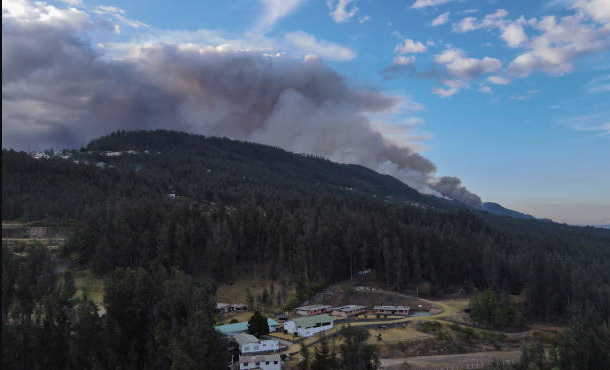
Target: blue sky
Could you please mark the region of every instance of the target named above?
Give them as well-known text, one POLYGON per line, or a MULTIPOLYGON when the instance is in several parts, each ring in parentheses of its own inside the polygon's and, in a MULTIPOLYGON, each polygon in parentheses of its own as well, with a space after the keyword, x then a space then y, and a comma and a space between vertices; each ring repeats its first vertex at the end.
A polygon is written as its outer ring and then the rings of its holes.
POLYGON ((610 24, 610 0, 500 1, 442 0, 409 0, 387 1, 361 0, 283 0, 189 1, 173 2, 152 0, 126 1, 73 1, 51 3, 61 9, 73 7, 105 22, 112 32, 90 31, 82 36, 109 57, 120 58, 130 46, 161 42, 166 43, 209 45, 264 54, 279 53, 296 59, 315 54, 347 79, 351 85, 401 97, 408 107, 390 114, 371 115, 371 124, 389 141, 413 147, 437 166, 437 175, 458 175, 466 187, 486 201, 494 201, 513 209, 574 224, 610 224, 610 24))

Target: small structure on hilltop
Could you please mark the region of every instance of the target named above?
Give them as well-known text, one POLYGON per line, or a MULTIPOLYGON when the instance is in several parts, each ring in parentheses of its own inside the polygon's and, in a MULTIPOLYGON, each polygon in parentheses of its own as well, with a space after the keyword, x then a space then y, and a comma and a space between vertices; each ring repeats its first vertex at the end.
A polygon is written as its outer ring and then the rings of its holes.
POLYGON ((297 307, 296 310, 297 314, 303 316, 309 316, 321 314, 330 312, 332 309, 332 307, 328 305, 322 305, 318 304, 316 305, 312 305, 297 307))
MULTIPOLYGON (((248 322, 237 322, 239 323, 227 324, 223 325, 215 326, 215 329, 220 332, 227 335, 231 335, 239 333, 246 333, 248 330, 248 322)), ((269 332, 275 332, 280 324, 276 321, 268 317, 267 322, 269 326, 269 332)))
POLYGON ((268 340, 261 340, 254 336, 249 334, 243 333, 239 333, 232 335, 232 337, 238 345, 240 353, 243 355, 250 354, 260 354, 265 353, 274 352, 279 350, 279 341, 270 339, 268 340))
POLYGON ((265 370, 281 370, 282 366, 281 363, 281 358, 279 354, 274 354, 272 355, 244 356, 240 356, 239 363, 239 369, 242 370, 258 369, 265 370))
POLYGON ((317 315, 297 318, 288 321, 284 323, 284 330, 289 333, 293 334, 295 333, 299 336, 304 337, 308 337, 320 332, 332 329, 334 320, 330 315, 326 314, 317 315))
POLYGON ((332 314, 334 316, 343 317, 341 318, 353 317, 357 316, 366 312, 367 310, 366 306, 354 305, 346 305, 348 306, 337 307, 333 309, 332 314))
POLYGON ((375 314, 384 315, 402 315, 409 316, 410 306, 395 306, 383 305, 381 306, 374 306, 374 312, 375 314))

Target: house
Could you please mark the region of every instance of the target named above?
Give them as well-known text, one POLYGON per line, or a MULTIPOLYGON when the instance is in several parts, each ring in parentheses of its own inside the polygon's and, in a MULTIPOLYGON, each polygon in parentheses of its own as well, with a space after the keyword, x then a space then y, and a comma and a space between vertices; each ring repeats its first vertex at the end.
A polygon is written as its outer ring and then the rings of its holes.
POLYGON ((231 336, 234 337, 233 338, 238 345, 240 353, 244 355, 248 354, 252 354, 268 352, 274 352, 280 349, 279 345, 279 341, 270 339, 271 340, 261 340, 254 336, 249 334, 243 333, 238 333, 231 336))
MULTIPOLYGON (((239 322, 237 323, 215 326, 215 329, 223 334, 230 335, 238 333, 243 333, 247 332, 248 328, 248 322, 239 322)), ((267 319, 270 332, 275 332, 280 323, 270 318, 267 319)))
POLYGON ((383 305, 385 306, 374 306, 374 312, 375 314, 384 315, 403 315, 407 316, 408 315, 410 310, 410 306, 387 306, 383 305))
POLYGON ((308 316, 321 314, 330 312, 332 308, 331 306, 327 305, 321 305, 317 304, 319 305, 313 305, 298 307, 296 309, 298 315, 304 316, 308 316))
POLYGON ((222 313, 233 312, 243 312, 248 310, 248 306, 243 304, 235 304, 221 303, 217 303, 216 308, 216 312, 222 313))
POLYGON ((320 332, 328 330, 333 328, 333 323, 334 319, 328 314, 317 315, 297 318, 288 321, 284 323, 284 330, 287 332, 292 334, 297 333, 298 336, 304 337, 308 337, 320 332))
POLYGON ((282 366, 281 363, 281 359, 279 354, 274 354, 272 355, 243 356, 240 356, 239 363, 239 369, 242 370, 256 369, 267 370, 281 370, 282 366))
POLYGON ((352 305, 346 305, 348 306, 337 307, 333 309, 332 314, 334 316, 336 316, 344 318, 357 316, 366 312, 367 311, 366 306, 352 305))

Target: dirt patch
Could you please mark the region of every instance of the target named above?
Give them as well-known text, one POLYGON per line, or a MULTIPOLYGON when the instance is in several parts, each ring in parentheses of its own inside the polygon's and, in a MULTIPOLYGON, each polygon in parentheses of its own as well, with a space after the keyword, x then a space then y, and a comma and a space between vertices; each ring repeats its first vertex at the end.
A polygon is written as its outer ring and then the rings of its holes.
POLYGON ((376 284, 369 282, 366 285, 357 283, 343 282, 344 283, 335 284, 328 287, 303 304, 325 304, 333 306, 339 306, 351 304, 367 306, 382 305, 407 305, 411 307, 413 311, 420 310, 429 311, 436 307, 429 302, 417 299, 413 296, 396 292, 379 289, 376 284))

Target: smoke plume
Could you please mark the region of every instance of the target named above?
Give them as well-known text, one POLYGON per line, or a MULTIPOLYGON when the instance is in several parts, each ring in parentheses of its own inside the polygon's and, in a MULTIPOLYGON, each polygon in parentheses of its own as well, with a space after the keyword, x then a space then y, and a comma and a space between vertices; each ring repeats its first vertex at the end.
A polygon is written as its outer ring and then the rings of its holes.
POLYGON ((95 47, 83 36, 86 30, 98 27, 85 12, 72 9, 57 17, 45 13, 45 7, 31 5, 27 13, 16 15, 3 9, 2 32, 2 147, 25 149, 79 147, 92 139, 119 129, 172 129, 207 135, 223 136, 278 146, 294 152, 320 155, 339 162, 361 164, 380 172, 392 175, 421 191, 442 194, 451 198, 472 203, 479 198, 465 189, 457 178, 441 178, 437 183, 434 176, 436 166, 406 145, 392 144, 371 126, 369 115, 393 111, 402 102, 379 91, 355 88, 317 57, 300 59, 249 52, 229 51, 222 48, 165 44, 134 46, 121 58, 109 58, 101 48, 95 47))

